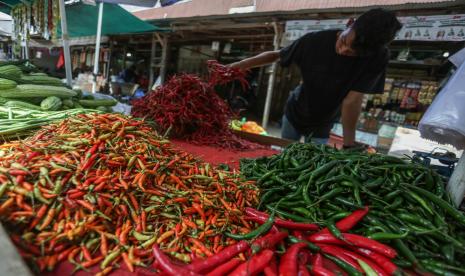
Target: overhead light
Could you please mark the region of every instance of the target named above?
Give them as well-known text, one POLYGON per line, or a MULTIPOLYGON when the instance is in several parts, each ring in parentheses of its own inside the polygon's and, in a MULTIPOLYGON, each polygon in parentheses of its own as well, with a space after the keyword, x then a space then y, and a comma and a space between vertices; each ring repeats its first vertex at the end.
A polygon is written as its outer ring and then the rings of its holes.
POLYGON ((443 53, 443 57, 445 58, 449 57, 450 53, 446 51, 446 52, 443 53))
POLYGON ((125 55, 128 57, 132 57, 132 53, 129 52, 125 55))

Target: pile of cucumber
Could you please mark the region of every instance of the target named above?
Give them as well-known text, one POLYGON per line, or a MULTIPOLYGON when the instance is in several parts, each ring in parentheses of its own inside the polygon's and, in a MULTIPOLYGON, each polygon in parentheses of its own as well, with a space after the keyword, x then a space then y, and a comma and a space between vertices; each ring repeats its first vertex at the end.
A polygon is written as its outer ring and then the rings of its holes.
POLYGON ((41 126, 51 121, 64 118, 71 115, 88 112, 112 112, 112 107, 119 103, 113 99, 96 99, 91 95, 84 96, 80 90, 72 90, 64 86, 60 79, 54 78, 42 73, 33 72, 33 70, 24 71, 22 68, 31 68, 17 62, 0 64, 0 136, 23 135, 27 134, 27 131, 41 126))

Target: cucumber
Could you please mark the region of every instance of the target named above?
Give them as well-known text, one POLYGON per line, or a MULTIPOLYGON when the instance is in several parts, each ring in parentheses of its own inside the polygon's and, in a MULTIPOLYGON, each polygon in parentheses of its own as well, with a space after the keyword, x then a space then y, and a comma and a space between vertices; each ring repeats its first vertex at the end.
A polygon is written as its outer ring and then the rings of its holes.
POLYGON ((101 100, 79 100, 79 102, 82 106, 91 108, 95 108, 101 106, 115 106, 118 102, 115 100, 99 99, 101 100))

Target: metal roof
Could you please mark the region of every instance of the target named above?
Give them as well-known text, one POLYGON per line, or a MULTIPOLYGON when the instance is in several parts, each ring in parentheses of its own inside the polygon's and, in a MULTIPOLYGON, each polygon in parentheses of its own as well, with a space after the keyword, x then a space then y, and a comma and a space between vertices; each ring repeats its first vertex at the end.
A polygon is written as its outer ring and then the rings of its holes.
MULTIPOLYGON (((372 7, 386 7, 394 9, 431 8, 436 7, 449 7, 461 5, 465 5, 465 0, 389 0, 384 1, 372 0, 276 0, 256 0, 256 5, 252 12, 249 8, 248 13, 290 12, 303 10, 308 11, 322 12, 327 11, 342 11, 341 9, 348 11, 358 11, 372 7)), ((253 0, 230 0, 214 1, 214 5, 210 0, 192 0, 192 1, 159 8, 155 8, 134 12, 135 15, 144 20, 158 20, 179 18, 202 17, 227 15, 231 14, 231 9, 237 10, 237 8, 253 6, 253 0)))

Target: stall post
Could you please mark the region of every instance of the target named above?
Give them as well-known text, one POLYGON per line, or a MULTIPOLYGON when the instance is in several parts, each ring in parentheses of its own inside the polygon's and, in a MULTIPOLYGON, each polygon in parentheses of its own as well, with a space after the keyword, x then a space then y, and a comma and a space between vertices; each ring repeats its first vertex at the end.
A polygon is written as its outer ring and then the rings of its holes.
MULTIPOLYGON (((265 103, 264 111, 262 121, 262 125, 266 130, 268 123, 270 110, 271 106, 271 102, 276 75, 277 66, 277 62, 274 62, 271 66, 269 78, 265 103)), ((275 51, 279 49, 280 30, 278 26, 278 25, 277 21, 273 22, 274 32, 275 33, 274 38, 274 49, 275 51)))
POLYGON ((101 34, 102 25, 103 11, 103 2, 100 2, 99 5, 98 21, 97 25, 96 44, 95 48, 94 65, 93 76, 92 93, 96 93, 97 83, 97 76, 99 69, 99 58, 100 54, 101 34))
POLYGON ((68 32, 67 25, 66 13, 64 0, 60 0, 59 3, 60 14, 61 22, 62 40, 63 46, 63 51, 65 64, 66 78, 66 82, 68 86, 72 86, 72 75, 71 62, 70 53, 68 32))
POLYGON ((160 77, 161 83, 162 85, 165 81, 167 69, 167 65, 169 52, 168 50, 169 44, 168 37, 165 35, 161 36, 157 33, 155 33, 162 47, 162 51, 160 73, 160 77))
POLYGON ((154 69, 156 65, 156 56, 157 44, 157 40, 155 35, 152 35, 151 48, 150 68, 149 73, 150 74, 149 79, 149 89, 153 86, 154 80, 154 75, 155 71, 154 69))

